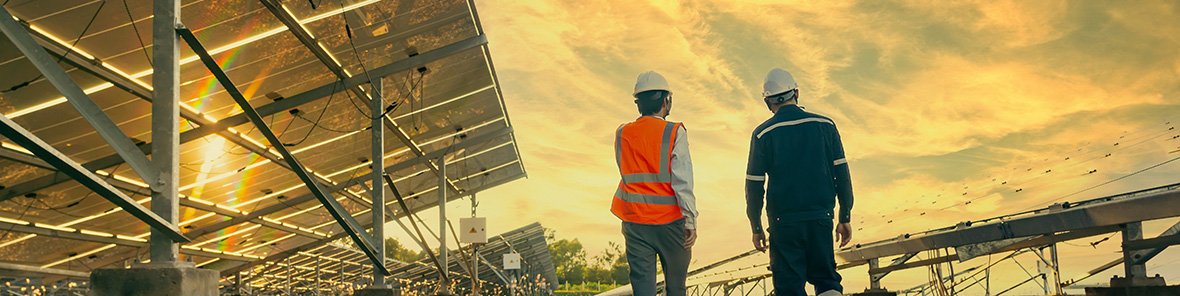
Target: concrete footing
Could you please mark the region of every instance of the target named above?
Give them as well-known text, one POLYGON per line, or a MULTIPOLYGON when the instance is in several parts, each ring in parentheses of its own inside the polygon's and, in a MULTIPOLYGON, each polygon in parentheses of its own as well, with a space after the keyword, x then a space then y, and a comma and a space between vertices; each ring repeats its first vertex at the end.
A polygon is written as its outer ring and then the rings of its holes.
POLYGON ((1157 275, 1153 277, 1122 277, 1116 276, 1111 279, 1110 287, 1090 287, 1085 289, 1086 295, 1091 296, 1161 296, 1180 296, 1180 286, 1167 286, 1164 278, 1157 275))
POLYGON ((120 268, 94 270, 90 275, 91 295, 98 296, 118 295, 135 296, 175 295, 196 296, 218 296, 218 271, 196 268, 189 264, 172 265, 144 265, 126 269, 120 268))
POLYGON ((1088 296, 1180 296, 1180 286, 1142 286, 1140 287, 1089 287, 1085 288, 1086 294, 1088 296))
POLYGON ((864 292, 849 294, 851 296, 897 296, 897 292, 891 292, 884 289, 866 289, 864 292))
POLYGON ((358 290, 352 295, 357 296, 396 296, 400 295, 399 291, 393 288, 383 287, 385 288, 370 287, 358 290))

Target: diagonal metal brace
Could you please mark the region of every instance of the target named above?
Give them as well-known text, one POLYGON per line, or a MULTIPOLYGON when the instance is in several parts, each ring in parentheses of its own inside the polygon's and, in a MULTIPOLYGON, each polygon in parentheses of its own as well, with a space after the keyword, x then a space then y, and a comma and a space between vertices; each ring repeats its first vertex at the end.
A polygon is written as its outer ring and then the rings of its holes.
POLYGON ((179 35, 200 58, 203 63, 240 107, 248 118, 266 138, 272 147, 282 155, 283 159, 303 182, 350 237, 373 263, 374 267, 387 276, 391 274, 386 266, 381 262, 375 251, 374 244, 355 219, 336 200, 306 169, 290 152, 267 125, 262 117, 251 105, 191 31, 184 26, 175 30, 179 35))
POLYGON ((0 133, 28 150, 60 171, 66 174, 104 198, 115 204, 130 214, 146 223, 153 228, 161 231, 174 241, 181 242, 190 242, 191 240, 184 236, 175 225, 171 224, 144 207, 80 165, 68 158, 62 153, 40 139, 33 134, 0 113, 0 133))
MULTIPOLYGON (((427 254, 433 263, 435 263, 437 269, 444 278, 449 278, 449 275, 442 273, 443 267, 443 263, 425 243, 425 238, 417 224, 411 215, 414 213, 409 208, 403 197, 397 189, 395 183, 392 179, 389 174, 382 174, 386 181, 385 183, 393 193, 404 214, 411 223, 418 237, 412 237, 416 243, 418 243, 427 254)), ((439 188, 439 190, 445 190, 445 188, 439 188)), ((397 219, 395 215, 394 219, 397 219)))
POLYGON ((92 125, 100 136, 122 157, 151 188, 155 189, 158 173, 150 164, 146 156, 129 138, 78 85, 48 53, 44 48, 35 41, 30 33, 14 19, 7 9, 0 7, 0 29, 25 56, 45 77, 74 107, 88 123, 92 125))

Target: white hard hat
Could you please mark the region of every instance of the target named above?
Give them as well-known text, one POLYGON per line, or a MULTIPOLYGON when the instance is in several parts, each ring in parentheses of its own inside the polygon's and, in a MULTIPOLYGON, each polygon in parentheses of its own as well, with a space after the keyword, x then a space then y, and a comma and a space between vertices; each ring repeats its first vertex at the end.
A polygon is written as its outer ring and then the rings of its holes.
POLYGON ((774 96, 794 90, 798 88, 797 82, 790 73, 780 68, 773 68, 767 75, 763 88, 762 94, 764 98, 774 96))
POLYGON ((668 91, 671 92, 668 82, 662 75, 654 71, 647 71, 639 75, 635 86, 633 96, 645 91, 658 90, 668 91))

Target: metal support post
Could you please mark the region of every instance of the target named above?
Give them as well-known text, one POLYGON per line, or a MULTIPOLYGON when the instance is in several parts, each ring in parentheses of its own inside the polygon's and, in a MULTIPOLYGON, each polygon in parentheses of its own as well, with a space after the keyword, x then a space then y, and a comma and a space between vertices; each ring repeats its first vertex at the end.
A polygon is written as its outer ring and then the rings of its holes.
MULTIPOLYGON (((178 217, 179 201, 178 196, 179 170, 179 91, 180 87, 179 56, 179 41, 175 30, 180 24, 181 0, 155 0, 153 22, 153 98, 151 110, 152 114, 152 163, 157 174, 155 180, 145 179, 147 183, 152 183, 151 208, 159 216, 169 223, 174 225, 179 221, 178 217)), ((179 245, 171 239, 163 232, 153 228, 150 235, 150 256, 152 264, 173 264, 178 261, 179 245)))
POLYGON ((1061 284, 1060 267, 1058 255, 1057 246, 1055 242, 1054 244, 1050 245, 1050 262, 1053 268, 1054 278, 1054 286, 1056 295, 1064 295, 1063 288, 1061 284))
POLYGON ((314 294, 318 296, 321 295, 321 289, 322 285, 321 280, 321 258, 317 256, 315 259, 315 289, 314 294))
MULTIPOLYGON (((383 178, 384 159, 384 128, 381 122, 384 116, 380 116, 383 112, 383 77, 377 77, 377 81, 371 86, 371 90, 373 98, 370 102, 372 143, 371 148, 372 160, 370 166, 371 170, 372 184, 370 188, 372 205, 371 209, 374 250, 379 260, 383 265, 386 259, 385 254, 385 206, 383 178)), ((387 287, 384 276, 385 275, 375 270, 373 287, 387 287)))
POLYGON ((285 265, 286 271, 286 285, 285 289, 286 295, 292 295, 292 274, 293 276, 292 266, 290 263, 290 257, 285 258, 286 267, 285 265))
MULTIPOLYGON (((881 289, 880 278, 876 276, 870 272, 870 281, 869 290, 877 290, 881 289)), ((879 268, 879 258, 873 258, 868 261, 869 270, 875 270, 879 268)))
POLYGON ((517 292, 517 274, 516 276, 517 270, 513 269, 509 271, 511 279, 510 286, 511 296, 516 296, 517 292))
POLYGON ((439 157, 437 164, 439 168, 438 183, 438 193, 440 229, 439 242, 441 268, 439 272, 439 280, 438 295, 452 295, 449 286, 448 276, 449 272, 448 249, 446 241, 446 235, 442 232, 447 226, 446 205, 447 189, 448 181, 446 171, 445 155, 439 157))
MULTIPOLYGON (((480 296, 479 269, 479 263, 478 261, 480 257, 479 252, 480 243, 471 243, 472 255, 472 264, 471 262, 472 270, 471 269, 472 277, 472 291, 471 295, 476 296, 480 296)), ((476 217, 478 204, 475 194, 471 194, 471 213, 473 218, 476 217)))
POLYGON ((1052 268, 1047 259, 1049 254, 1046 254, 1047 247, 1040 248, 1035 248, 1033 252, 1039 259, 1037 262, 1037 269, 1038 273, 1037 276, 1041 282, 1039 284, 1042 288, 1042 295, 1048 295, 1052 289, 1049 279, 1052 268))
MULTIPOLYGON (((1129 250, 1124 248, 1123 252, 1124 260, 1123 259, 1125 275, 1128 278, 1146 278, 1147 274, 1145 265, 1136 263, 1135 259, 1132 255, 1134 250, 1129 250)), ((1122 240, 1124 244, 1129 241, 1138 240, 1143 239, 1142 222, 1134 222, 1132 223, 1123 224, 1122 231, 1122 240)))
POLYGON ((235 295, 242 295, 244 292, 242 285, 243 285, 242 276, 241 272, 235 272, 235 276, 234 280, 235 284, 235 295))

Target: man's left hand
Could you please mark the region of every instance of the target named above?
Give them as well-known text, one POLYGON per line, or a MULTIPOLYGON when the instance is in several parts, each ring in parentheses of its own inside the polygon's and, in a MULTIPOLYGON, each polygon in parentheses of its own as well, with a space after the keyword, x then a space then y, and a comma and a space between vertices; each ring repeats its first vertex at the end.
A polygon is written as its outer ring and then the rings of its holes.
POLYGON ((695 241, 697 237, 697 233, 695 229, 685 229, 686 235, 686 237, 684 243, 684 248, 686 249, 690 249, 695 243, 695 241))
POLYGON ((851 241, 852 237, 852 226, 848 223, 841 223, 836 226, 835 232, 836 234, 835 239, 840 242, 840 247, 844 247, 851 241))

